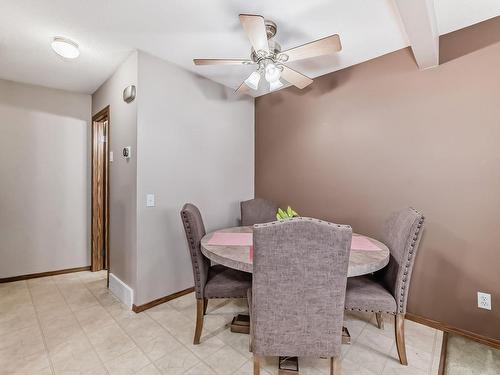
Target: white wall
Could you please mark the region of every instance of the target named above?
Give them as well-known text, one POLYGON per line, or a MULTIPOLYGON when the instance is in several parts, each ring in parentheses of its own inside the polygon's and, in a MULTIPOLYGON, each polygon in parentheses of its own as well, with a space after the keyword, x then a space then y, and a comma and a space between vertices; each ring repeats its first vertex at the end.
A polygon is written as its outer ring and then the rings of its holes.
POLYGON ((169 63, 144 53, 139 52, 138 126, 137 195, 138 231, 137 278, 138 282, 135 297, 135 305, 142 304, 194 285, 192 271, 180 215, 181 206, 187 201, 196 204, 201 210, 207 230, 237 225, 239 216, 239 202, 253 197, 254 187, 254 100, 250 98, 236 98, 232 92, 220 85, 179 68, 169 63), (147 193, 155 193, 157 207, 147 208, 145 202, 147 193))
POLYGON ((91 96, 0 80, 0 278, 85 266, 90 265, 90 173, 89 152, 91 96))
POLYGON ((137 101, 125 104, 122 94, 124 89, 130 85, 137 85, 137 52, 133 52, 119 67, 116 72, 92 95, 92 115, 96 114, 108 105, 110 106, 110 128, 109 146, 114 155, 114 161, 110 163, 109 175, 110 223, 109 233, 110 237, 110 271, 116 277, 133 289, 135 287, 137 264, 136 260, 137 244, 136 236, 137 228, 136 201, 137 169, 137 101), (121 157, 121 149, 127 146, 132 146, 132 156, 129 160, 121 157))

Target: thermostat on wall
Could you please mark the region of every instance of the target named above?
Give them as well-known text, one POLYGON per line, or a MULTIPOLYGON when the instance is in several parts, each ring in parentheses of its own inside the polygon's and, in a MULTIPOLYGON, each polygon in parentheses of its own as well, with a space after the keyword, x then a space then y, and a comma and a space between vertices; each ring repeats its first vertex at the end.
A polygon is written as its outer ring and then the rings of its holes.
POLYGON ((127 159, 129 159, 131 156, 131 147, 129 146, 123 148, 123 157, 127 159))

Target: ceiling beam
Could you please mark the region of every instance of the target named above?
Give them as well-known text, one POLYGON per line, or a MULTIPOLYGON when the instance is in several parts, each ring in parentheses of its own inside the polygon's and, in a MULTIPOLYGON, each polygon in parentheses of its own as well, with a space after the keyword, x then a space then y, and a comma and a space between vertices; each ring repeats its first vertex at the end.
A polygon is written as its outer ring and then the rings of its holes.
POLYGON ((434 5, 434 0, 395 0, 398 9, 406 31, 416 62, 420 69, 427 69, 439 65, 439 36, 434 5))

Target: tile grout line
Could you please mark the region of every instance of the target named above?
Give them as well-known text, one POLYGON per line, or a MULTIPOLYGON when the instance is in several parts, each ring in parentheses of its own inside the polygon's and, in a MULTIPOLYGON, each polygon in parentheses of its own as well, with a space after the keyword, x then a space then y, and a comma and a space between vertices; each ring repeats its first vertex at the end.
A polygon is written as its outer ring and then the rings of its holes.
MULTIPOLYGON (((185 349, 186 349, 202 362, 208 366, 197 354, 193 352, 182 342, 173 334, 167 329, 158 321, 153 317, 146 311, 144 311, 145 314, 156 323, 160 325, 162 329, 166 330, 168 334, 169 334, 185 349)), ((181 375, 186 373, 186 372, 191 370, 193 368, 199 364, 197 363, 189 368, 182 372, 181 375)), ((167 356, 167 354, 165 354, 165 355, 159 358, 155 361, 153 361, 156 367, 156 361, 158 361, 167 356)), ((168 306, 174 308, 177 313, 179 311, 172 306, 168 305, 168 306)), ((168 302, 164 303, 168 304, 168 302)), ((211 368, 210 365, 209 368, 211 368)), ((159 372, 162 373, 162 371, 159 372)))
MULTIPOLYGON (((389 361, 390 353, 392 352, 392 348, 395 346, 395 342, 393 342, 388 352, 389 354, 388 358, 385 359, 381 370, 379 373, 379 375, 383 374, 383 373, 385 370, 389 361)), ((372 322, 373 316, 372 316, 364 326, 363 328, 357 337, 356 340, 353 341, 351 345, 353 345, 357 342, 359 338, 365 330, 367 330, 368 325, 372 322)), ((370 369, 366 368, 366 369, 371 371, 374 372, 370 369)), ((360 367, 364 368, 366 367, 362 366, 360 367)), ((350 349, 352 346, 349 349, 350 352, 350 349)))
MULTIPOLYGON (((55 279, 54 282, 55 285, 65 302, 74 318, 77 322, 84 335, 92 349, 92 350, 96 356, 106 372, 107 373, 109 374, 107 368, 95 349, 87 334, 80 323, 75 313, 69 304, 64 294, 59 287, 58 283, 55 281, 58 279, 55 279)), ((79 282, 83 285, 84 285, 79 276, 77 274, 79 282)))
MULTIPOLYGON (((220 373, 215 369, 204 359, 190 349, 187 345, 182 342, 175 336, 158 321, 151 316, 146 312, 146 313, 151 319, 157 323, 164 329, 179 343, 186 349, 201 361, 188 369, 185 370, 181 375, 186 373, 195 367, 201 362, 201 363, 205 365, 216 374, 220 373)), ((220 348, 215 351, 215 352, 210 354, 210 356, 214 355, 225 347, 231 348, 239 354, 244 357, 244 354, 237 349, 233 348, 228 344, 222 340, 220 341, 225 344, 220 348)), ((252 360, 245 357, 245 362, 230 374, 234 374, 246 365, 247 361, 248 362, 252 363, 252 360)), ((178 309, 173 306, 168 304, 170 302, 166 302, 167 306, 172 308, 178 313, 182 313, 178 309)), ((266 371, 268 370, 262 369, 262 370, 266 371)), ((159 359, 166 357, 164 356, 159 359)))
MULTIPOLYGON (((97 357, 96 366, 99 362, 103 367, 104 371, 109 374, 108 368, 97 352, 82 324, 77 317, 77 312, 92 308, 94 301, 98 303, 94 306, 99 306, 110 316, 112 321, 119 327, 121 331, 136 347, 107 361, 110 362, 136 349, 148 360, 148 363, 136 370, 138 372, 142 371, 147 367, 151 366, 158 371, 162 373, 156 363, 171 354, 171 350, 164 352, 166 353, 155 361, 143 350, 143 346, 123 327, 127 327, 127 320, 119 320, 120 317, 128 318, 128 315, 120 314, 130 311, 123 308, 116 310, 117 314, 113 314, 114 308, 122 304, 117 300, 115 304, 113 299, 108 299, 107 293, 112 296, 108 289, 100 287, 103 280, 99 277, 93 278, 84 276, 91 273, 78 272, 73 274, 76 278, 68 278, 68 289, 65 288, 65 279, 58 276, 51 276, 48 280, 47 285, 51 285, 55 287, 54 292, 58 293, 62 298, 64 305, 68 308, 70 312, 69 316, 73 317, 77 322, 78 326, 97 357), (83 308, 79 308, 80 299, 75 299, 76 305, 68 304, 72 296, 72 287, 77 291, 86 291, 92 296, 93 300, 91 305, 83 308), (97 297, 102 293, 102 298, 97 297), (95 283, 96 288, 93 287, 95 283)), ((252 358, 247 358, 248 352, 244 349, 242 340, 236 345, 231 344, 232 340, 223 336, 219 337, 219 334, 227 330, 227 323, 219 326, 218 321, 215 321, 214 330, 206 330, 205 341, 212 338, 217 338, 222 346, 217 349, 208 355, 204 355, 198 351, 194 351, 188 340, 184 340, 184 329, 175 333, 168 328, 170 320, 164 320, 165 325, 162 324, 162 319, 158 320, 148 312, 137 314, 132 314, 132 318, 136 315, 142 315, 149 321, 158 325, 160 329, 171 336, 174 341, 178 343, 180 348, 187 351, 197 359, 197 363, 183 370, 182 374, 188 373, 198 366, 205 366, 216 374, 222 373, 211 366, 208 361, 215 355, 220 352, 225 348, 231 349, 242 356, 243 363, 229 373, 233 375, 249 364, 252 365, 252 358)), ((41 304, 39 308, 34 302, 34 298, 37 285, 24 280, 22 288, 28 292, 29 298, 28 305, 34 310, 36 321, 33 325, 33 329, 37 325, 42 338, 45 355, 47 355, 49 367, 44 367, 45 370, 49 368, 52 374, 56 373, 56 367, 48 348, 48 341, 41 323, 41 304)), ((431 374, 433 369, 434 360, 438 353, 440 345, 438 345, 439 334, 441 331, 432 329, 432 343, 430 347, 431 360, 426 373, 431 374)), ((364 323, 355 339, 348 347, 342 357, 343 360, 350 352, 354 346, 360 343, 360 338, 365 332, 373 333, 371 330, 373 324, 371 320, 360 319, 364 323)), ((165 303, 165 306, 178 314, 182 314, 192 310, 191 301, 186 300, 186 305, 165 303)), ((380 374, 390 368, 389 365, 392 355, 391 354, 396 345, 394 339, 388 351, 389 355, 385 354, 382 363, 381 371, 376 373, 380 374)), ((156 335, 151 335, 151 339, 145 341, 148 343, 157 339, 156 335)), ((323 373, 321 366, 312 366, 319 372, 323 373)), ((81 306, 84 306, 87 301, 83 300, 81 306)), ((225 314, 220 312, 213 315, 225 314)), ((186 317, 186 321, 192 321, 186 317)), ((132 334, 136 332, 131 329, 132 334)), ((96 368, 88 370, 90 371, 95 370, 96 368)))
MULTIPOLYGON (((176 340, 188 350, 196 356, 201 362, 209 367, 213 371, 218 374, 218 372, 204 359, 197 354, 191 351, 187 345, 182 342, 172 335, 176 340)), ((345 356, 353 345, 354 345, 358 338, 365 331, 366 327, 370 324, 371 320, 364 323, 363 328, 358 335, 359 336, 352 343, 349 348, 344 355, 345 356)), ((227 346, 227 347, 231 348, 244 357, 244 353, 242 353, 237 349, 232 347, 227 343, 221 340, 224 344, 224 346, 220 348, 210 355, 215 354, 227 346)), ((249 362, 251 365, 252 361, 251 358, 246 360, 243 364, 230 374, 234 374, 242 368, 249 362)), ((162 324, 151 316, 149 317, 156 322, 170 333, 171 332, 162 325, 162 324)), ((390 358, 387 358, 382 368, 381 374, 385 369, 386 365, 390 358)), ((176 311, 176 312, 181 313, 178 309, 173 306, 168 305, 176 311)), ((390 348, 389 353, 390 353, 395 345, 395 343, 393 343, 390 348)), ((197 365, 195 365, 181 374, 184 374, 190 370, 197 365)), ((323 372, 317 368, 316 368, 319 372, 323 372)), ((260 369, 265 371, 265 369, 260 369)))
MULTIPOLYGON (((118 326, 128 338, 130 338, 136 347, 124 353, 115 358, 119 358, 121 356, 129 353, 135 349, 139 349, 142 354, 151 362, 149 363, 134 372, 138 372, 142 370, 151 364, 161 373, 161 371, 157 368, 155 363, 154 362, 143 350, 140 346, 128 333, 120 324, 116 318, 111 314, 108 311, 105 306, 102 305, 99 300, 94 294, 90 288, 88 288, 86 284, 82 282, 82 283, 87 290, 92 294, 102 308, 109 314, 111 318, 118 326)), ((107 372, 109 373, 106 366, 105 365, 103 361, 103 364, 107 372)))
POLYGON ((433 365, 434 358, 435 352, 436 343, 437 335, 437 330, 434 334, 432 348, 431 355, 431 359, 429 367, 427 371, 429 375, 431 374, 433 365))
MULTIPOLYGON (((215 369, 211 367, 209 363, 207 362, 196 353, 191 350, 187 345, 182 342, 166 328, 158 321, 153 317, 146 311, 145 313, 154 321, 158 324, 170 334, 179 344, 183 346, 183 348, 187 350, 195 356, 199 361, 205 365, 218 375, 219 373, 215 369)), ((210 356, 215 354, 221 350, 225 347, 230 347, 228 344, 221 340, 225 344, 221 348, 217 349, 214 353, 210 354, 210 356)), ((198 365, 198 363, 189 368, 182 372, 181 375, 186 373, 198 365)), ((249 360, 247 358, 243 365, 230 374, 232 374, 237 371, 246 364, 249 360)), ((181 313, 174 306, 168 305, 168 302, 166 302, 167 306, 172 307, 177 313, 181 313)), ((239 354, 243 356, 244 355, 237 350, 233 349, 239 354)), ((159 361, 166 356, 166 355, 158 359, 159 361)))
POLYGON ((436 354, 437 343, 438 337, 438 330, 436 330, 434 334, 433 347, 432 351, 432 355, 430 363, 430 367, 428 371, 429 374, 432 375, 433 365, 434 365, 434 361, 436 354))
POLYGON ((55 375, 55 371, 51 356, 50 355, 46 341, 45 335, 43 331, 40 319, 38 315, 38 311, 34 303, 33 296, 31 290, 31 288, 27 280, 25 281, 24 281, 28 290, 29 296, 30 294, 30 299, 33 309, 35 312, 38 328, 42 337, 42 339, 44 346, 45 351, 49 361, 49 365, 51 370, 51 373, 55 375))

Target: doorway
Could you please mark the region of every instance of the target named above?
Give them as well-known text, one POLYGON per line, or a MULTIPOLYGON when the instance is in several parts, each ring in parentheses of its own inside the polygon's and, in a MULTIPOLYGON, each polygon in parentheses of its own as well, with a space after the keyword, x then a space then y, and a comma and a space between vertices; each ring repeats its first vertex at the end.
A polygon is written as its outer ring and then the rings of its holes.
POLYGON ((109 270, 109 123, 109 106, 98 113, 92 118, 92 146, 91 177, 92 181, 91 198, 91 271, 109 270))

